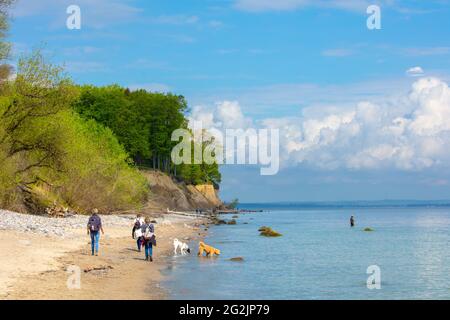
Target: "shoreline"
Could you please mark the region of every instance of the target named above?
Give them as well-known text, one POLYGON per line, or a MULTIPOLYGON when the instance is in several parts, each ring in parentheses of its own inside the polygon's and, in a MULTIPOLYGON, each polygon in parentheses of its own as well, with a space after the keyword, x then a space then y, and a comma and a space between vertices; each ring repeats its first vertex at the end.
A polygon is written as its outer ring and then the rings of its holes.
MULTIPOLYGON (((90 239, 86 234, 85 229, 72 231, 64 237, 49 236, 34 233, 27 235, 25 240, 22 231, 0 229, 1 248, 5 255, 0 261, 0 299, 67 300, 77 299, 84 300, 88 299, 111 300, 122 299, 151 300, 168 298, 168 291, 160 285, 166 277, 161 271, 170 267, 170 258, 173 254, 173 237, 185 241, 197 240, 205 236, 207 227, 203 227, 208 219, 182 217, 171 215, 165 215, 156 219, 155 229, 157 237, 157 246, 153 248, 154 262, 144 261, 144 252, 137 252, 136 243, 131 237, 132 216, 103 216, 106 234, 101 236, 99 257, 90 255, 90 239), (69 289, 68 284, 69 278, 74 279, 74 272, 80 272, 80 288, 69 289), (113 225, 108 228, 108 220, 122 219, 121 226, 113 225)), ((58 219, 50 222, 63 225, 68 220, 58 219)), ((30 215, 22 215, 22 219, 32 219, 30 215)), ((195 248, 191 248, 191 254, 195 254, 195 248)), ((83 220, 88 218, 83 216, 83 220)))

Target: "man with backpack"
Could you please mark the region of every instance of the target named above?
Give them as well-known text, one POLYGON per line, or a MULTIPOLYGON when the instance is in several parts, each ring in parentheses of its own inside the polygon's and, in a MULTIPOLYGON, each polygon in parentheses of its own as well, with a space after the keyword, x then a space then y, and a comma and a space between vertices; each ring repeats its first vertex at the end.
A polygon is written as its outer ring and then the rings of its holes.
POLYGON ((91 239, 91 245, 92 255, 94 255, 98 256, 99 247, 100 231, 104 234, 104 231, 102 225, 101 219, 98 214, 98 209, 93 209, 92 214, 90 217, 88 221, 87 228, 87 234, 90 235, 91 239))
POLYGON ((143 238, 142 240, 143 234, 141 228, 145 223, 144 219, 142 218, 142 214, 137 214, 137 216, 134 222, 132 233, 132 238, 136 240, 137 244, 138 251, 141 252, 141 247, 143 243, 143 238))

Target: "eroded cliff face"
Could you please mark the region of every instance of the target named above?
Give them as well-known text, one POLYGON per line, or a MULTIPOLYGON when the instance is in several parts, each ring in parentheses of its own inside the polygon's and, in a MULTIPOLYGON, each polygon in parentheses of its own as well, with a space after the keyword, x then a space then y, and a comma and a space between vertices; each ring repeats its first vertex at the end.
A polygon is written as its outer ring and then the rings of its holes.
MULTIPOLYGON (((221 206, 222 202, 219 198, 217 194, 217 190, 215 190, 214 186, 210 184, 207 184, 203 185, 196 185, 194 188, 198 191, 210 202, 215 206, 221 206)), ((188 187, 192 187, 194 186, 190 186, 188 187)))
POLYGON ((177 182, 167 175, 158 171, 149 170, 147 171, 142 171, 142 173, 147 179, 150 185, 150 190, 149 201, 146 208, 147 209, 156 211, 177 210, 185 211, 199 209, 211 209, 222 205, 222 202, 219 198, 216 191, 212 185, 196 185, 198 186, 187 185, 182 182, 177 182))

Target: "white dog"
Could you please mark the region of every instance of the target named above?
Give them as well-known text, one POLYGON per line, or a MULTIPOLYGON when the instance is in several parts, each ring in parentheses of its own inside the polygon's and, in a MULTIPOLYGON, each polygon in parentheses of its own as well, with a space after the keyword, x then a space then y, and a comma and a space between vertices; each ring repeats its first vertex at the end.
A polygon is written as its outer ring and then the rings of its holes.
POLYGON ((179 241, 176 237, 173 242, 174 248, 174 253, 176 256, 178 248, 180 249, 180 251, 181 255, 185 255, 188 253, 190 253, 190 249, 188 245, 186 243, 179 241))

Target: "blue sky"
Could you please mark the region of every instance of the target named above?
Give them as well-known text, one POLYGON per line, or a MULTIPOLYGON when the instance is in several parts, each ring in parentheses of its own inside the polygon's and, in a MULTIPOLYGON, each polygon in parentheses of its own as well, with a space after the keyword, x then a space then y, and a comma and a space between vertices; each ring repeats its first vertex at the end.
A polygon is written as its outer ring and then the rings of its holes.
POLYGON ((261 177, 257 168, 229 166, 223 168, 222 196, 226 199, 237 197, 244 201, 331 200, 377 199, 449 199, 450 176, 447 164, 448 128, 438 122, 450 114, 447 93, 450 70, 450 1, 437 1, 293 0, 188 0, 184 1, 88 0, 17 0, 10 35, 16 56, 40 46, 54 62, 63 63, 76 82, 103 85, 115 83, 135 88, 174 92, 185 95, 196 115, 208 113, 217 118, 226 101, 234 101, 239 110, 237 117, 244 118, 255 126, 278 127, 282 130, 283 168, 277 176, 261 177), (381 6, 382 30, 369 30, 366 26, 366 7, 374 2, 381 6), (81 7, 82 21, 81 30, 67 30, 66 25, 66 9, 72 3, 81 7), (390 125, 399 119, 410 121, 400 129, 390 125), (381 120, 376 123, 365 117, 367 113, 381 120))

